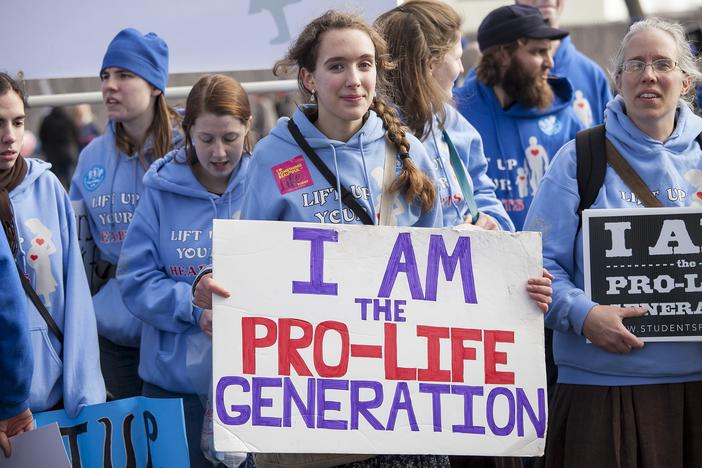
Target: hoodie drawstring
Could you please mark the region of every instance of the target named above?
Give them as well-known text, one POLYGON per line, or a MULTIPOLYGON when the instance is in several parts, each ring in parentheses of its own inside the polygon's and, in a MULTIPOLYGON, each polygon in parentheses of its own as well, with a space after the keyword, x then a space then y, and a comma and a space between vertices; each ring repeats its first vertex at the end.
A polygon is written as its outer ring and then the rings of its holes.
POLYGON ((330 144, 332 151, 336 176, 337 187, 335 187, 337 193, 337 197, 339 205, 339 216, 342 224, 344 224, 343 207, 343 202, 341 196, 341 188, 340 177, 337 160, 336 153, 334 146, 330 144))
MULTIPOLYGON (((363 139, 365 135, 365 132, 361 131, 359 135, 359 140, 360 152, 362 160, 364 179, 365 184, 368 189, 370 200, 371 218, 377 223, 378 221, 375 202, 374 203, 373 191, 369 180, 364 151, 364 144, 363 139)), ((382 192, 384 189, 381 182, 381 197, 384 196, 382 192)), ((385 142, 384 138, 382 141, 385 142)))

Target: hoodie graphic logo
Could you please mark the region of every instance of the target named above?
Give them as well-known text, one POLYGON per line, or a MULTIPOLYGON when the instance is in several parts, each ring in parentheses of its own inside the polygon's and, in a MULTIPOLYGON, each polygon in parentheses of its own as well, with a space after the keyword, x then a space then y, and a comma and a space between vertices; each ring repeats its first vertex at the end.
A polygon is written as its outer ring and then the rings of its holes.
POLYGON ((106 171, 104 167, 99 165, 95 165, 89 169, 83 178, 83 184, 85 189, 89 191, 93 191, 98 188, 105 179, 106 171))
POLYGON ((29 265, 35 272, 35 281, 34 288, 36 292, 42 299, 43 304, 49 309, 51 305, 50 295, 56 291, 57 287, 57 282, 52 273, 50 256, 58 252, 52 239, 53 235, 51 231, 37 218, 26 219, 24 224, 32 233, 32 237, 30 241, 30 246, 28 251, 29 265))
POLYGON ((547 135, 551 136, 556 134, 560 132, 562 128, 562 125, 555 115, 552 115, 541 118, 538 122, 538 125, 541 131, 547 135))
POLYGON ((272 171, 274 178, 279 190, 282 195, 294 191, 313 185, 313 181, 305 160, 301 154, 291 159, 282 163, 272 167, 272 171))

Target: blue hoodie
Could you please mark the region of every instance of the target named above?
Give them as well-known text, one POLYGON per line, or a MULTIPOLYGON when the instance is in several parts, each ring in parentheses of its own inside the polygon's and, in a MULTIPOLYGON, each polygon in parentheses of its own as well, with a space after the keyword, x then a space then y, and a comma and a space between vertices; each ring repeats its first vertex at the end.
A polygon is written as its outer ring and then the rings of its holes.
MULTIPOLYGON (((128 156, 118 150, 115 141, 115 122, 109 121, 105 134, 94 139, 81 153, 70 187, 71 200, 84 202, 87 214, 90 231, 103 261, 116 265, 128 227, 144 188, 142 181, 145 171, 136 153, 128 156)), ((99 334, 120 345, 134 347, 138 345, 142 324, 128 312, 124 304, 115 279, 111 277, 92 298, 96 314, 99 334)), ((173 128, 173 147, 179 147, 183 139, 179 131, 173 128)), ((152 150, 152 140, 148 139, 144 146, 144 154, 148 157, 152 150)))
POLYGON ((208 377, 211 370, 211 340, 199 329, 198 322, 202 310, 191 305, 191 284, 199 271, 211 262, 212 219, 238 219, 244 191, 244 182, 251 160, 250 155, 244 155, 239 165, 230 178, 226 191, 220 196, 207 191, 194 176, 190 164, 181 162, 186 160, 185 149, 181 147, 153 163, 144 178, 145 191, 135 212, 119 258, 117 278, 124 302, 132 313, 143 321, 140 348, 139 376, 145 381, 172 392, 187 393, 207 393, 208 377))
MULTIPOLYGON (((492 216, 503 230, 513 231, 514 227, 502 204, 495 195, 495 185, 487 174, 488 165, 483 150, 481 137, 472 125, 451 106, 447 104, 444 106, 446 117, 443 127, 454 146, 462 162, 462 169, 467 175, 466 179, 473 194, 478 210, 492 216)), ((429 133, 423 141, 426 151, 433 159, 435 171, 439 176, 438 185, 443 215, 444 226, 453 226, 463 223, 469 210, 451 162, 449 149, 438 121, 435 116, 429 133)))
POLYGON ((497 186, 496 193, 510 216, 517 230, 521 230, 530 204, 550 160, 564 143, 572 139, 582 127, 571 106, 573 94, 569 81, 564 78, 550 78, 549 82, 554 93, 553 105, 544 111, 535 107, 528 108, 516 103, 506 109, 502 108, 492 88, 473 77, 462 87, 455 91, 455 98, 458 110, 476 129, 482 137, 486 157, 488 161, 488 174, 497 186))
POLYGON ((83 406, 105 402, 105 388, 100 368, 98 343, 95 316, 78 243, 75 219, 70 200, 56 177, 49 171, 50 165, 35 159, 27 159, 28 172, 21 184, 10 192, 18 235, 20 239, 19 263, 38 295, 64 334, 64 343, 59 342, 31 301, 27 299, 28 317, 34 360, 34 366, 30 396, 30 408, 35 412, 47 410, 61 401, 70 417, 75 417, 83 406))
MULTIPOLYGON (((257 143, 247 185, 252 188, 247 190, 242 210, 242 219, 267 220, 280 220, 345 224, 361 222, 337 195, 338 191, 331 186, 295 142, 287 127, 288 118, 281 118, 270 134, 257 143)), ((300 109, 292 117, 309 144, 337 178, 341 185, 345 186, 374 220, 378 219, 381 198, 386 147, 385 131, 380 118, 371 110, 362 128, 346 142, 329 139, 312 124, 300 109)), ((424 214, 417 203, 407 204, 402 193, 396 194, 393 206, 394 224, 400 226, 437 227, 442 225, 438 196, 433 208, 424 214)), ((437 180, 433 166, 421 142, 409 134, 410 154, 416 166, 430 177, 435 184, 437 180)), ((396 173, 400 172, 402 165, 400 158, 396 156, 395 167, 396 173)))
MULTIPOLYGON (((702 343, 670 343, 648 342, 643 349, 635 349, 626 354, 610 353, 592 344, 587 344, 582 332, 583 324, 588 313, 595 304, 584 295, 582 233, 578 228, 578 213, 579 198, 576 176, 575 142, 569 142, 556 156, 532 204, 525 228, 543 232, 544 267, 555 275, 553 303, 546 317, 546 325, 554 329, 554 356, 559 368, 559 382, 573 384, 608 385, 626 385, 667 383, 702 380, 702 343), (573 248, 577 260, 574 265, 573 248)), ((702 131, 702 119, 694 115, 683 102, 679 106, 677 124, 672 134, 662 143, 651 138, 638 129, 626 115, 621 97, 617 97, 608 104, 606 112, 606 137, 634 169, 666 207, 689 206, 700 186, 689 184, 686 179, 698 180, 702 166, 702 151, 695 137, 702 131), (683 199, 671 200, 667 189, 681 189, 687 194, 683 199)), ((592 208, 637 208, 637 204, 629 201, 631 191, 617 174, 608 165, 604 183, 592 208)))
POLYGON ((612 98, 609 82, 602 68, 575 48, 569 35, 561 40, 560 45, 553 58, 554 64, 551 73, 556 76, 567 77, 574 89, 573 110, 585 128, 603 123, 605 106, 612 98))
POLYGON ((33 365, 33 358, 27 320, 25 293, 22 288, 13 256, 3 229, 0 229, 0 285, 0 331, 0 374, 3 380, 2 391, 0 395, 0 420, 7 419, 20 413, 29 407, 29 396, 33 365))

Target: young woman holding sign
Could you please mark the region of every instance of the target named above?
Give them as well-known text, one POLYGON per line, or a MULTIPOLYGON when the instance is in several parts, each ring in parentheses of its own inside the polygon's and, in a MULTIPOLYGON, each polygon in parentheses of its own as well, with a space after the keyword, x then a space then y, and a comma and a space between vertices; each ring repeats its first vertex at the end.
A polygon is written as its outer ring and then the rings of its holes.
MULTIPOLYGON (((25 159, 20 153, 24 135, 26 101, 24 92, 16 81, 4 73, 0 73, 0 220, 22 281, 23 291, 22 299, 26 299, 28 324, 34 364, 29 395, 29 407, 34 413, 55 408, 64 408, 70 417, 77 417, 83 406, 105 402, 105 390, 99 364, 96 323, 77 238, 77 229, 70 201, 62 185, 49 169, 50 165, 38 159, 25 159)), ((6 376, 2 375, 2 393, 11 391, 5 387, 6 376)), ((16 365, 27 365, 28 361, 19 360, 16 365)), ((1 288, 11 288, 4 283, 1 288)))
MULTIPOLYGON (((702 344, 698 342, 643 342, 624 326, 621 319, 640 316, 647 312, 643 308, 597 305, 584 294, 582 235, 578 211, 580 200, 576 175, 576 145, 571 140, 554 158, 528 213, 526 229, 543 231, 543 247, 546 267, 554 273, 554 305, 546 317, 547 325, 554 329, 554 352, 559 371, 558 385, 551 401, 545 463, 546 467, 611 467, 702 466, 702 451, 698 442, 702 423, 702 344)), ((614 79, 620 94, 607 105, 605 124, 606 138, 640 177, 661 204, 667 207, 690 206, 700 188, 695 182, 702 166, 702 151, 697 139, 702 131, 702 119, 694 114, 686 102, 701 77, 680 25, 652 18, 632 25, 623 40, 614 65, 614 79), (673 200, 667 194, 670 188, 686 195, 673 200)), ((633 191, 613 167, 607 165, 603 184, 591 208, 636 208, 641 206, 621 195, 633 191)))
POLYGON ((183 126, 186 142, 184 148, 174 150, 153 164, 144 177, 145 192, 136 210, 121 252, 118 270, 118 281, 124 300, 130 311, 143 321, 139 374, 144 381, 143 396, 183 398, 191 466, 211 466, 200 451, 200 437, 204 412, 198 394, 207 396, 211 369, 211 312, 192 306, 190 298, 191 283, 200 269, 211 262, 211 238, 212 220, 216 218, 230 219, 238 217, 243 196, 243 186, 250 162, 250 143, 248 137, 251 124, 251 112, 247 95, 238 82, 221 74, 202 77, 195 85, 187 98, 183 126))
MULTIPOLYGON (((386 74, 390 66, 386 56, 386 45, 378 33, 358 17, 331 11, 312 21, 294 42, 286 58, 276 64, 274 71, 281 72, 291 68, 297 70, 300 90, 312 102, 295 113, 291 119, 281 119, 270 135, 259 142, 255 149, 242 216, 246 219, 436 227, 443 224, 435 191, 436 181, 433 165, 420 141, 405 133, 394 110, 382 97, 386 74), (314 193, 343 192, 345 187, 353 187, 356 203, 353 207, 334 195, 314 197, 314 193), (288 178, 288 168, 293 168, 300 177, 288 178), (314 198, 313 203, 304 203, 301 193, 314 198), (330 176, 322 175, 326 165, 330 176), (384 167, 391 167, 392 173, 386 173, 384 167), (388 175, 392 184, 384 183, 388 175)), ((353 461, 355 466, 449 466, 446 456, 402 456, 384 455, 372 458, 368 455, 304 454, 272 455, 261 454, 256 456, 257 464, 273 467, 280 456, 291 466, 329 466, 353 461)), ((211 292, 227 294, 212 281, 210 276, 205 276, 195 289, 195 303, 211 308, 211 292)))
POLYGON ((164 92, 168 78, 168 48, 166 43, 154 33, 143 35, 137 30, 129 28, 120 31, 110 43, 104 56, 100 72, 103 99, 109 119, 105 134, 93 140, 81 153, 70 187, 71 200, 83 202, 87 215, 90 232, 99 251, 100 258, 94 272, 88 272, 91 279, 97 276, 104 278, 103 284, 92 284, 93 301, 100 335, 100 358, 108 392, 115 399, 140 395, 142 383, 137 373, 141 324, 125 307, 114 276, 115 268, 129 224, 144 188, 142 178, 151 163, 164 155, 183 140, 178 128, 180 117, 166 102, 164 92))

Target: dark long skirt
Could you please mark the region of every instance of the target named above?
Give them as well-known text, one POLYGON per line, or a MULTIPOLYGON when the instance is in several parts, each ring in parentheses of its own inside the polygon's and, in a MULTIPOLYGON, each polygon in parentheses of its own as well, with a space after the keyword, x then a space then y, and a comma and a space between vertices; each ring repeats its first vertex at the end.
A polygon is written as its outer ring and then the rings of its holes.
POLYGON ((702 468, 702 382, 611 387, 597 386, 557 384, 550 409, 546 451, 543 463, 544 468, 611 468, 702 468))

